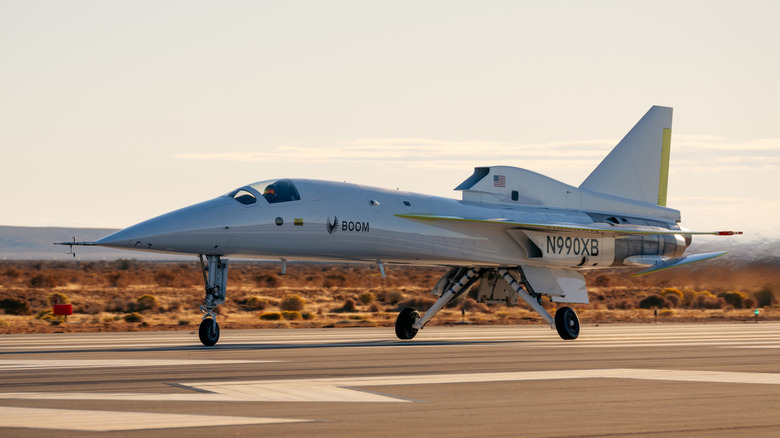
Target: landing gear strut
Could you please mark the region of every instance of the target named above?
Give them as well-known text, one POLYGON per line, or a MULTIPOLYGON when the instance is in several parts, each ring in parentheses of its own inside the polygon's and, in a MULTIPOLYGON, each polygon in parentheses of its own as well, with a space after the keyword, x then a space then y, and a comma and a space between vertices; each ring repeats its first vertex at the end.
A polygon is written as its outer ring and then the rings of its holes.
POLYGON ((510 269, 521 279, 517 281, 509 269, 503 268, 495 270, 471 268, 454 268, 443 277, 437 284, 432 293, 437 295, 441 293, 439 300, 422 316, 412 307, 404 308, 399 314, 395 324, 395 329, 397 337, 404 340, 412 339, 443 307, 463 294, 478 278, 488 279, 488 287, 495 289, 496 285, 495 275, 503 279, 503 292, 498 296, 503 296, 507 303, 517 303, 517 299, 521 298, 549 324, 551 328, 555 328, 562 339, 567 340, 575 339, 579 336, 580 326, 578 318, 574 310, 568 307, 561 307, 556 312, 555 317, 551 316, 541 304, 542 294, 536 292, 529 282, 522 268, 518 267, 510 269))
POLYGON ((222 260, 220 256, 216 255, 206 255, 206 262, 204 263, 203 255, 198 254, 204 279, 205 287, 205 297, 204 302, 200 309, 204 314, 203 319, 199 328, 199 337, 203 345, 208 346, 212 346, 216 344, 219 338, 220 331, 216 318, 216 310, 219 304, 225 303, 226 295, 226 289, 228 269, 228 259, 222 260))
POLYGON ((477 269, 460 269, 455 270, 449 282, 447 290, 441 296, 437 302, 421 317, 417 311, 412 307, 408 307, 402 310, 397 319, 395 326, 396 334, 399 339, 412 339, 417 333, 421 329, 447 304, 457 298, 471 286, 478 278, 481 271, 477 269))

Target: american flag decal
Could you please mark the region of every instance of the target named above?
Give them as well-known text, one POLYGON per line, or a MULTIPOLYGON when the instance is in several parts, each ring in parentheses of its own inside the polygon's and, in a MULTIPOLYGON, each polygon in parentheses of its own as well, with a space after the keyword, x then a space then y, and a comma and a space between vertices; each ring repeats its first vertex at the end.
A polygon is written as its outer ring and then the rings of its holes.
POLYGON ((493 186, 496 187, 502 187, 502 188, 506 187, 506 177, 503 175, 494 175, 494 179, 493 186))

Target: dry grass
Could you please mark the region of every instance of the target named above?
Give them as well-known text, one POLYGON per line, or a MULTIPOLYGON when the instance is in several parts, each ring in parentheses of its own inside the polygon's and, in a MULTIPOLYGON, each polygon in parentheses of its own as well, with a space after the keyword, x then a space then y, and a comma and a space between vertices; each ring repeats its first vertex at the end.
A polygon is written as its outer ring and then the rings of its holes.
MULTIPOLYGON (((121 260, 113 262, 0 262, 0 333, 154 330, 197 328, 202 318, 197 309, 203 298, 202 277, 197 263, 152 263, 121 260), (65 319, 51 314, 53 295, 72 303, 74 314, 65 319)), ((228 301, 218 309, 222 328, 393 326, 399 309, 409 304, 423 311, 436 300, 428 293, 446 268, 394 266, 387 268, 387 278, 382 278, 376 266, 339 264, 290 264, 287 275, 280 275, 278 265, 267 263, 233 262, 229 274, 228 301)), ((762 306, 761 319, 780 319, 780 309, 773 292, 780 289, 780 270, 775 266, 753 265, 730 269, 713 264, 692 269, 682 269, 652 276, 630 277, 631 271, 604 270, 587 273, 591 304, 574 306, 584 323, 672 321, 752 320, 754 305, 762 306)), ((464 317, 460 309, 466 309, 465 320, 480 324, 512 324, 541 323, 541 317, 523 306, 486 305, 465 297, 462 301, 443 310, 431 323, 437 325, 459 322, 464 317)), ((555 311, 555 304, 544 301, 547 311, 555 311)))

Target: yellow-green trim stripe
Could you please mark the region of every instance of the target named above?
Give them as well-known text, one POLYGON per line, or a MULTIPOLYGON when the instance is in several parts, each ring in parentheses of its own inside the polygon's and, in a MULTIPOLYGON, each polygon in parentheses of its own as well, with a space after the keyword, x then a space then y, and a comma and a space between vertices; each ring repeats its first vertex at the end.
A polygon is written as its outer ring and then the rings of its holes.
POLYGON ((658 206, 666 206, 667 202, 667 195, 670 157, 671 137, 671 128, 663 128, 662 147, 660 169, 659 191, 658 196, 658 206))

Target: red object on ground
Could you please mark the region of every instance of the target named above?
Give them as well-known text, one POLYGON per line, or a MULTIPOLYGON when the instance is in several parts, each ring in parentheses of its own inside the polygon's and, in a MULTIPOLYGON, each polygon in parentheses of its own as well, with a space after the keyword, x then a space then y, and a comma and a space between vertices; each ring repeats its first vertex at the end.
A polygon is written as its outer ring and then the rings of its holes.
POLYGON ((54 304, 53 307, 53 314, 58 316, 62 315, 64 316, 71 315, 73 314, 72 305, 73 304, 54 304))

